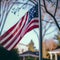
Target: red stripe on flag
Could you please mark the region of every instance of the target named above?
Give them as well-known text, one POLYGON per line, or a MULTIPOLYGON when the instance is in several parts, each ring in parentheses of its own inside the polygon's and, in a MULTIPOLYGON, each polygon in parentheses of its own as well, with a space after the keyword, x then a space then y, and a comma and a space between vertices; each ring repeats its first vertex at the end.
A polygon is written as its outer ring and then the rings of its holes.
POLYGON ((38 19, 33 19, 35 20, 31 20, 29 24, 28 23, 27 28, 32 24, 38 23, 39 22, 38 19))
POLYGON ((1 36, 0 37, 0 41, 4 38, 16 27, 17 23, 6 32, 1 36))
MULTIPOLYGON (((5 44, 9 42, 9 44, 6 45, 6 47, 4 47, 8 49, 10 47, 10 45, 14 43, 15 39, 18 37, 19 34, 21 33, 22 29, 27 21, 28 13, 24 17, 22 17, 21 21, 20 21, 19 26, 16 28, 16 30, 13 32, 13 34, 10 35, 7 39, 4 40, 1 44, 1 45, 5 46, 5 44), (20 33, 17 34, 16 36, 15 35, 17 31, 18 32, 18 30, 20 29, 20 33), (11 38, 12 39, 12 37, 14 37, 14 39, 11 42, 9 42, 11 38), (21 25, 23 26, 21 27, 21 25), (21 27, 21 30, 20 27, 21 27), (25 18, 26 17, 26 18, 25 18), (25 18, 25 19, 24 18, 25 18), (24 20, 25 20, 25 21, 24 20), (15 36, 15 37, 14 36, 15 36)), ((8 32, 11 33, 13 29, 14 30, 16 26, 19 23, 16 24, 0 37, 0 41, 1 41, 9 35, 8 32)))
MULTIPOLYGON (((26 31, 26 33, 19 37, 19 39, 11 49, 13 49, 23 37, 28 32, 34 29, 34 28, 38 28, 39 26, 38 24, 39 24, 38 20, 35 21, 33 23, 31 23, 32 21, 28 24, 29 27, 31 28, 28 28, 28 30, 26 31), (31 24, 34 24, 31 26, 31 24), (36 24, 37 23, 37 25, 36 24), (30 23, 31 23, 31 24, 30 23), (30 25, 29 24, 30 24, 30 25), (31 26, 31 27, 30 26, 31 26)), ((25 31, 22 30, 21 33, 25 32, 25 31)), ((25 28, 25 30, 27 29, 25 28)))
POLYGON ((25 33, 25 34, 29 32, 34 29, 40 27, 38 25, 34 25, 30 27, 25 33))
POLYGON ((29 23, 31 24, 28 24, 27 29, 25 31, 24 35, 28 32, 34 29, 39 27, 39 23, 38 19, 36 20, 34 20, 29 23))
POLYGON ((12 50, 19 42, 22 38, 23 36, 19 38, 19 39, 14 46, 10 49, 8 50, 12 50))
POLYGON ((31 20, 27 25, 28 17, 28 13, 24 16, 23 16, 21 20, 19 20, 21 21, 17 23, 5 33, 0 37, 1 41, 0 39, 1 43, 0 41, 1 45, 3 45, 3 47, 4 47, 8 50, 10 50, 14 48, 22 38, 26 33, 34 29, 34 28, 38 28, 40 26, 38 25, 39 23, 38 19, 31 20), (12 31, 13 33, 14 34, 11 33, 12 31), (25 31, 24 32, 24 30, 25 30, 25 31), (7 36, 8 36, 8 37, 7 38, 7 36))
POLYGON ((14 46, 13 48, 12 46, 12 49, 17 45, 19 41, 23 38, 24 35, 34 29, 39 27, 39 21, 37 20, 32 20, 34 21, 30 20, 32 21, 27 25, 31 28, 27 28, 29 29, 25 28, 25 30, 23 36, 21 36, 17 42, 14 46), (32 26, 30 25, 33 24, 32 26), (37 22, 37 26, 36 24, 37 22), (32 27, 30 27, 30 26, 31 26, 32 27))
MULTIPOLYGON (((18 37, 19 35, 21 38, 21 32, 22 32, 25 25, 27 21, 28 15, 27 13, 26 16, 25 21, 22 21, 22 25, 23 25, 21 29, 20 28, 19 32, 15 37, 6 47, 7 49, 10 48, 11 45, 13 44, 14 44, 15 41, 18 37)), ((17 30, 16 34, 18 32, 17 30)), ((23 20, 24 20, 24 19, 23 18, 23 20)), ((19 38, 19 40, 20 40, 20 39, 19 38)), ((17 41, 18 41, 18 40, 17 39, 17 41)), ((15 42, 15 44, 16 44, 16 43, 15 42)), ((14 46, 15 45, 13 45, 13 46, 14 46)))
MULTIPOLYGON (((21 21, 18 27, 17 27, 13 34, 10 35, 9 37, 3 41, 1 45, 3 45, 6 44, 14 36, 14 34, 16 34, 18 28, 19 29, 22 23, 22 21, 23 21, 24 17, 21 19, 21 21)), ((5 33, 6 36, 2 37, 2 38, 7 37, 7 35, 9 35, 9 34, 7 34, 9 32, 10 33, 12 32, 12 29, 11 28, 5 33), (7 35, 6 34, 7 34, 7 35)), ((15 28, 18 23, 15 25, 15 28)), ((14 30, 14 29, 13 29, 14 30)))

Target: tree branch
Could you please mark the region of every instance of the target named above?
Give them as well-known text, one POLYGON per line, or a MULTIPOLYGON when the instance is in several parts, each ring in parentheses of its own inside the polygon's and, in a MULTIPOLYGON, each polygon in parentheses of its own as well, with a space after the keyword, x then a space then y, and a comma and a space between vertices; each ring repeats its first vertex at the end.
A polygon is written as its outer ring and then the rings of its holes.
POLYGON ((45 0, 43 0, 45 11, 52 17, 55 22, 55 23, 59 30, 60 32, 60 28, 55 17, 48 11, 46 7, 45 0))
POLYGON ((56 2, 56 7, 54 15, 55 16, 57 11, 58 5, 58 0, 56 2))

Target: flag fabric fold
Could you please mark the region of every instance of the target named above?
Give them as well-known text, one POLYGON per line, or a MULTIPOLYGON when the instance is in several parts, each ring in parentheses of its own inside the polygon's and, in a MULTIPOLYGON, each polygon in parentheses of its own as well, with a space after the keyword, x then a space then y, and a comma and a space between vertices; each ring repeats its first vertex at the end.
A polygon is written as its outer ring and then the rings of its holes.
POLYGON ((19 21, 7 31, 1 36, 0 37, 0 45, 1 45, 8 50, 10 50, 14 48, 19 42, 23 37, 24 35, 34 29, 39 27, 38 13, 38 6, 37 5, 33 7, 19 20, 19 21))

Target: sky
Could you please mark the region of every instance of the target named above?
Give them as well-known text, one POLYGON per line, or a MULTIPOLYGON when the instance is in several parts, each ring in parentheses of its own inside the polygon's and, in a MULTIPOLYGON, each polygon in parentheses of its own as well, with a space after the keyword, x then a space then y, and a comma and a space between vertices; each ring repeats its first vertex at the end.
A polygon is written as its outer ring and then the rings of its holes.
MULTIPOLYGON (((17 9, 17 5, 14 5, 9 13, 5 23, 4 28, 3 28, 2 34, 7 31, 8 29, 11 28, 17 21, 19 21, 23 15, 25 14, 29 9, 32 8, 32 6, 27 6, 27 7, 25 7, 25 9, 22 8, 22 9, 19 10, 19 12, 16 13, 16 14, 13 13, 14 11, 12 9, 14 9, 14 8, 17 9)), ((33 40, 35 48, 36 47, 36 49, 39 49, 39 29, 38 28, 31 31, 24 36, 19 43, 22 43, 26 45, 32 40, 33 40), (36 31, 34 32, 34 30, 36 31), (37 35, 36 32, 37 32, 37 35)), ((52 33, 45 36, 45 38, 49 39, 50 38, 54 37, 54 34, 57 34, 56 30, 55 32, 53 32, 52 33), (48 37, 48 38, 47 38, 48 37)), ((56 26, 53 27, 53 26, 47 31, 48 34, 50 32, 53 31, 55 29, 57 30, 56 28, 56 26)), ((47 19, 47 17, 44 18, 47 19)), ((20 46, 17 47, 20 48, 20 46)), ((20 7, 20 5, 18 7, 20 7)), ((31 3, 32 4, 32 3, 31 3)), ((18 45, 19 45, 19 44, 18 45)))

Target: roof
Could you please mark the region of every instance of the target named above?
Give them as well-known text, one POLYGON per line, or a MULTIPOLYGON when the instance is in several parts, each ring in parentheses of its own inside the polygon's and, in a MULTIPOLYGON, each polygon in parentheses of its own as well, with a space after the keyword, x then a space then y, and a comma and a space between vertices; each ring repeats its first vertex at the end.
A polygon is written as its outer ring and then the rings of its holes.
POLYGON ((39 57, 39 52, 38 51, 34 52, 30 51, 27 51, 19 55, 22 56, 20 57, 27 56, 38 57, 39 57))

